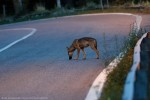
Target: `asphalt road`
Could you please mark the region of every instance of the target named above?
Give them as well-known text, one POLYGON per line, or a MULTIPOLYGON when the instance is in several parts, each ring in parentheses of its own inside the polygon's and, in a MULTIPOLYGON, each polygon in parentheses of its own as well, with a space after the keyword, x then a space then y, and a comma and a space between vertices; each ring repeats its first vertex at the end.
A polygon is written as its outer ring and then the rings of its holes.
POLYGON ((147 32, 150 32, 150 14, 146 14, 148 15, 141 15, 143 19, 141 24, 141 28, 147 32))
POLYGON ((106 59, 110 60, 120 53, 120 49, 131 28, 130 26, 135 22, 135 17, 131 16, 124 15, 91 15, 89 16, 85 16, 65 17, 61 18, 49 19, 34 21, 23 22, 14 24, 4 25, 0 25, 0 49, 7 45, 28 34, 32 31, 28 30, 4 30, 4 29, 27 28, 34 28, 38 30, 35 33, 35 34, 17 43, 16 44, 0 53, 0 99, 8 98, 20 98, 21 100, 24 98, 35 98, 51 100, 84 100, 92 83, 99 73, 105 68, 105 64, 107 63, 106 59), (69 61, 67 54, 66 46, 70 46, 74 39, 83 37, 88 36, 96 38, 98 42, 98 48, 100 51, 101 58, 99 60, 95 59, 96 55, 90 48, 85 49, 87 56, 87 60, 82 60, 82 52, 78 61, 74 60, 69 61))

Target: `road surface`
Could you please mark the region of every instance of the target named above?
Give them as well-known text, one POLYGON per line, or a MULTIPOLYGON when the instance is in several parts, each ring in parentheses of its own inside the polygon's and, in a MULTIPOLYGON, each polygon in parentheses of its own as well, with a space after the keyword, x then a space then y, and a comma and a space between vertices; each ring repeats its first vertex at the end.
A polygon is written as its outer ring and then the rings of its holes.
MULTIPOLYGON (((60 18, 48 19, 33 21, 24 22, 0 26, 0 48, 3 48, 13 42, 27 35, 33 31, 31 30, 25 30, 20 28, 33 28, 37 30, 33 35, 16 43, 7 49, 0 52, 0 99, 7 99, 16 98, 21 100, 26 98, 31 99, 35 98, 45 100, 43 99, 52 100, 84 100, 92 83, 100 72, 104 69, 108 61, 106 59, 112 60, 115 56, 119 54, 122 45, 125 39, 128 35, 130 31, 131 27, 130 27, 135 21, 135 16, 119 15, 112 14, 110 15, 97 15, 64 17, 60 18), (82 51, 79 60, 73 60, 69 61, 68 59, 66 47, 71 45, 72 41, 77 38, 86 37, 92 37, 96 38, 98 42, 98 47, 101 56, 99 60, 95 59, 96 55, 90 48, 85 49, 87 56, 87 60, 82 60, 82 51)), ((77 55, 75 51, 74 56, 77 55)))

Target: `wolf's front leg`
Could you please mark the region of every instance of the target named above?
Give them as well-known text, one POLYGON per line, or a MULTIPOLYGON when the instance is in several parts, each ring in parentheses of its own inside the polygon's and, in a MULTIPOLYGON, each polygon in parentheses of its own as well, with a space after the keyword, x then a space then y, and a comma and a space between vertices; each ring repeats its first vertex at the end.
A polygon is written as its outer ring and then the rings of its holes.
POLYGON ((96 49, 97 59, 99 59, 99 51, 97 50, 96 49))
POLYGON ((77 55, 75 59, 76 60, 78 60, 80 52, 80 49, 77 49, 77 55))
POLYGON ((81 49, 83 53, 83 60, 87 59, 86 58, 86 54, 84 50, 85 49, 81 49))

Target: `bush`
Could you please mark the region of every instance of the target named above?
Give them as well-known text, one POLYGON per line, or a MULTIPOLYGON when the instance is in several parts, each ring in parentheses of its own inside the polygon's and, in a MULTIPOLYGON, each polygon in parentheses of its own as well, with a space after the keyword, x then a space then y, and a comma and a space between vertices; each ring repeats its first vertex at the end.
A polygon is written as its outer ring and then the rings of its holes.
POLYGON ((86 7, 88 9, 94 9, 98 8, 98 5, 96 3, 92 2, 87 2, 86 7))
POLYGON ((41 4, 37 4, 35 8, 35 12, 43 12, 47 11, 45 7, 46 6, 44 6, 41 4))
POLYGON ((148 1, 144 2, 141 4, 146 7, 150 7, 150 2, 148 1))

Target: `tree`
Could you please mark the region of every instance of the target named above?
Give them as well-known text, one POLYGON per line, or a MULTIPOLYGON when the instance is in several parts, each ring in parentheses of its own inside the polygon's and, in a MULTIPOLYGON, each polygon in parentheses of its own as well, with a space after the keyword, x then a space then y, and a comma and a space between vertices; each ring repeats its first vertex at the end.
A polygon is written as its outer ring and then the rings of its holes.
POLYGON ((109 0, 105 0, 107 1, 107 8, 109 8, 109 0))
POLYGON ((19 4, 20 7, 23 8, 22 0, 18 0, 19 4))
POLYGON ((15 11, 15 14, 21 13, 19 12, 23 9, 22 0, 13 0, 14 7, 15 11))
POLYGON ((61 8, 61 1, 59 0, 57 0, 57 8, 61 8))
POLYGON ((139 0, 133 0, 134 4, 138 4, 139 2, 139 0))
POLYGON ((100 0, 100 6, 103 11, 103 0, 100 0))

